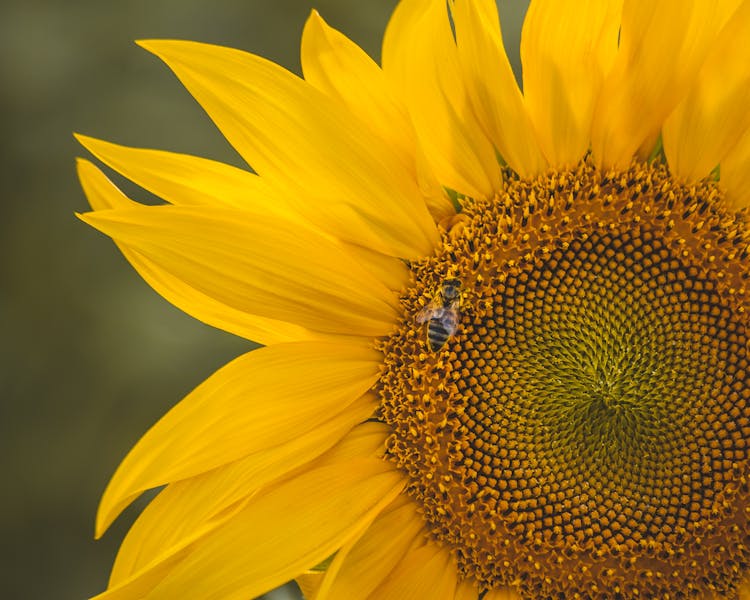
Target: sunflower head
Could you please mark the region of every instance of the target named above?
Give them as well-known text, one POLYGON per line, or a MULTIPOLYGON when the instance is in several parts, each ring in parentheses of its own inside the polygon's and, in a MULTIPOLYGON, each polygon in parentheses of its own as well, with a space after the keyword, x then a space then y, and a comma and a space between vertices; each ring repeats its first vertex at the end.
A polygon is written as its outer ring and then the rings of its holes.
POLYGON ((264 345, 219 370, 157 423, 123 461, 103 497, 98 522, 99 533, 143 490, 165 485, 125 538, 103 600, 138 598, 250 598, 295 577, 310 600, 434 598, 444 600, 701 598, 750 599, 750 405, 750 219, 750 77, 745 40, 750 39, 750 1, 683 2, 533 0, 522 35, 523 91, 518 87, 504 50, 496 4, 491 0, 401 0, 385 33, 382 68, 313 12, 302 37, 303 79, 255 55, 204 44, 168 40, 140 43, 167 63, 254 171, 202 159, 78 138, 98 159, 164 200, 165 206, 144 206, 127 199, 90 161, 79 161, 79 174, 93 210, 81 218, 113 238, 130 262, 161 295, 203 321, 264 345))
POLYGON ((455 551, 460 571, 490 589, 516 581, 531 599, 558 591, 566 597, 605 597, 615 589, 627 596, 662 597, 674 589, 699 590, 699 580, 727 593, 746 551, 748 489, 742 473, 750 431, 745 281, 750 243, 744 216, 726 208, 713 182, 687 187, 673 184, 665 167, 635 164, 624 173, 603 175, 585 161, 574 172, 554 173, 531 182, 509 179, 504 193, 490 201, 467 203, 459 233, 446 232, 442 250, 414 267, 415 282, 405 300, 403 327, 383 344, 387 370, 381 381, 382 417, 395 430, 388 443, 388 456, 411 476, 410 491, 419 501, 433 535, 455 551), (436 281, 455 271, 470 297, 455 336, 438 352, 413 325, 414 312, 436 281))

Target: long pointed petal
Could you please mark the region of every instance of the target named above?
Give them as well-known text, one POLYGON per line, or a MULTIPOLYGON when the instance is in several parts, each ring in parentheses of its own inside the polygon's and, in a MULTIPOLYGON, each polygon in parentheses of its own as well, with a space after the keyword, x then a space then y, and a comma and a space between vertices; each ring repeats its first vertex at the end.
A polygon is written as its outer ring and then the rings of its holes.
POLYGON ((140 571, 147 570, 183 549, 208 525, 218 524, 233 515, 241 506, 241 502, 266 485, 309 463, 331 448, 356 426, 372 415, 377 405, 376 400, 364 397, 310 431, 203 474, 168 485, 144 510, 128 533, 119 550, 110 580, 110 586, 118 585, 140 571))
MULTIPOLYGON (((186 559, 192 547, 188 546, 180 551, 170 555, 164 560, 152 566, 147 572, 139 574, 97 595, 89 600, 129 600, 145 598, 147 594, 163 580, 179 564, 186 559)), ((209 528, 198 533, 196 539, 204 535, 209 528)))
POLYGON ((293 323, 318 332, 377 336, 389 333, 396 311, 397 301, 392 293, 354 260, 337 244, 313 230, 260 215, 251 216, 246 211, 201 207, 156 206, 135 209, 99 211, 80 216, 84 221, 142 254, 176 277, 210 297, 237 310, 293 323))
POLYGON ((453 208, 434 175, 420 164, 420 150, 406 106, 380 68, 362 49, 344 35, 331 27, 313 10, 305 25, 302 38, 301 51, 302 67, 305 80, 328 95, 341 101, 357 116, 372 129, 373 133, 385 141, 419 183, 419 188, 436 222, 453 213, 453 208))
POLYGON ((592 148, 596 161, 605 168, 626 166, 645 141, 656 137, 665 119, 685 94, 689 85, 695 78, 718 32, 736 6, 737 0, 709 1, 661 0, 657 2, 648 2, 641 0, 624 0, 619 49, 612 68, 602 87, 592 126, 592 148))
POLYGON ((447 8, 444 3, 427 0, 403 0, 395 10, 387 28, 383 45, 383 68, 389 79, 402 91, 427 159, 443 185, 473 197, 491 196, 501 185, 500 170, 493 147, 473 113, 467 92, 460 74, 457 49, 451 31, 447 8))
MULTIPOLYGON (((182 280, 174 276, 145 256, 122 243, 117 243, 118 246, 125 257, 146 282, 163 297, 188 314, 212 326, 265 345, 282 342, 308 340, 319 336, 309 330, 294 324, 261 316, 233 308, 222 302, 205 294, 182 280)), ((117 208, 137 208, 141 205, 130 200, 96 167, 89 161, 78 158, 77 169, 81 184, 91 206, 95 211, 117 208)))
POLYGON ((310 570, 296 577, 295 581, 299 587, 304 600, 317 600, 317 593, 320 586, 325 575, 323 571, 310 570))
MULTIPOLYGON (((196 542, 204 543, 205 536, 226 524, 230 529, 235 526, 234 516, 254 517, 260 503, 260 510, 268 512, 270 503, 264 501, 268 495, 286 496, 277 508, 284 514, 284 503, 300 503, 299 497, 292 491, 321 476, 326 478, 331 470, 353 476, 358 475, 365 484, 369 472, 376 477, 389 474, 396 482, 394 487, 380 499, 372 488, 374 506, 370 514, 360 522, 359 527, 343 533, 355 538, 385 506, 389 505, 405 485, 401 474, 381 458, 388 428, 378 423, 364 423, 352 431, 335 446, 319 458, 299 469, 296 473, 270 486, 261 493, 224 511, 211 519, 211 509, 198 508, 208 520, 196 523, 197 528, 181 536, 178 544, 169 548, 164 548, 142 568, 123 581, 112 582, 108 590, 97 597, 97 600, 129 600, 135 597, 144 598, 182 562, 199 549, 196 542)), ((294 535, 294 531, 285 530, 287 524, 294 529, 294 519, 291 524, 281 515, 271 515, 271 520, 261 518, 258 535, 262 536, 264 530, 277 524, 277 528, 284 531, 283 536, 294 535)), ((209 589, 205 595, 196 596, 191 588, 190 597, 216 598, 209 589)), ((343 513, 344 524, 329 519, 330 524, 344 526, 349 513, 343 513)), ((221 475, 228 478, 237 472, 230 468, 221 475)), ((356 503, 348 503, 349 510, 357 510, 356 503)), ((173 597, 156 592, 156 597, 173 597)), ((314 494, 312 498, 314 504, 319 498, 314 494)), ((315 559, 308 567, 321 562, 315 559)), ((272 561, 279 557, 262 557, 272 561)), ((131 556, 125 562, 139 559, 131 556)), ((246 535, 247 542, 255 539, 246 535)), ((317 549, 314 539, 310 545, 317 549)), ((361 496, 358 501, 367 501, 361 496)), ((303 504, 303 510, 310 508, 303 504)))
POLYGON ((225 525, 205 536, 195 550, 158 585, 147 598, 181 598, 189 589, 191 598, 221 598, 225 600, 244 600, 266 592, 325 559, 371 523, 378 513, 399 494, 404 484, 403 475, 389 463, 380 459, 360 459, 323 467, 307 472, 260 495, 225 525))
POLYGON ((130 529, 119 549, 109 580, 108 588, 128 587, 139 579, 151 581, 153 572, 163 572, 163 565, 173 565, 186 555, 193 543, 234 515, 243 505, 239 502, 219 515, 216 499, 210 494, 219 492, 219 502, 225 495, 225 490, 206 484, 207 480, 216 479, 213 472, 167 486, 147 506, 130 529))
POLYGON ((415 503, 409 497, 400 497, 378 517, 362 536, 348 548, 342 548, 326 571, 326 575, 315 600, 344 600, 357 597, 366 598, 379 586, 384 582, 391 572, 402 559, 419 535, 423 535, 424 522, 417 512, 415 503))
POLYGON ((107 165, 140 186, 172 204, 185 205, 207 205, 242 209, 251 208, 287 219, 299 220, 300 216, 287 203, 285 196, 260 177, 250 172, 224 163, 189 155, 150 149, 128 147, 77 134, 76 139, 95 156, 107 165))
POLYGON ((720 164, 736 145, 750 125, 750 71, 747 59, 747 42, 750 38, 750 2, 745 2, 734 14, 721 32, 703 66, 696 82, 687 95, 668 118, 663 129, 663 146, 670 168, 674 174, 691 182, 706 178, 716 166, 720 164))
POLYGON ((448 550, 433 543, 428 544, 410 552, 401 562, 387 580, 370 596, 370 600, 422 600, 426 598, 437 600, 453 600, 457 583, 457 569, 448 550))
MULTIPOLYGON (((314 221, 316 211, 343 203, 356 208, 373 229, 379 230, 383 239, 390 242, 392 255, 411 258, 429 253, 437 240, 437 232, 413 177, 383 141, 366 134, 367 127, 355 116, 308 83, 270 61, 238 50, 191 42, 163 40, 138 42, 144 47, 161 58, 174 72, 206 111, 222 132, 254 170, 278 188, 288 190, 290 200, 298 210, 314 221)), ((347 231, 333 232, 344 240, 347 231)))
POLYGON ((604 80, 616 55, 622 0, 535 0, 530 5, 525 19, 521 41, 521 58, 523 66, 524 97, 544 153, 551 164, 557 168, 571 168, 580 161, 589 146, 594 107, 604 80))
POLYGON ((454 600, 477 600, 480 595, 475 583, 471 580, 463 580, 458 583, 457 586, 454 600))
POLYGON ((540 149, 537 138, 504 48, 497 8, 494 0, 459 0, 453 3, 453 10, 461 72, 467 87, 471 103, 479 121, 494 145, 510 167, 523 176, 535 175, 547 168, 547 162, 540 149))
POLYGON ((236 359, 213 375, 163 417, 134 447, 119 467, 102 498, 98 517, 97 531, 102 532, 119 512, 144 490, 199 474, 251 454, 276 446, 308 432, 343 410, 369 389, 377 378, 378 353, 363 344, 349 343, 302 342, 258 349, 236 359))
POLYGON ((721 175, 719 184, 726 192, 728 201, 736 208, 742 208, 750 206, 750 131, 746 131, 733 150, 725 159, 721 166, 721 175))

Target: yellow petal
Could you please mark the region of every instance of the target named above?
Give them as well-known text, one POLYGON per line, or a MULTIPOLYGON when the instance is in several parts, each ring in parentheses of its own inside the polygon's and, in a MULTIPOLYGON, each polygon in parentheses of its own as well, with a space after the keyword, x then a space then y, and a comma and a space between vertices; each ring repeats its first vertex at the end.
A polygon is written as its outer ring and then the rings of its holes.
POLYGON ((317 600, 317 591, 322 582, 325 573, 320 571, 309 571, 295 577, 295 580, 300 589, 304 600, 317 600))
MULTIPOLYGON (((185 547, 202 534, 229 517, 257 490, 318 458, 325 453, 315 464, 330 463, 335 452, 329 450, 351 431, 353 427, 371 416, 377 406, 375 399, 363 397, 325 422, 310 431, 206 473, 168 485, 144 510, 131 528, 119 550, 110 580, 110 586, 118 585, 139 572, 147 572, 185 547)), ((348 456, 361 457, 373 456, 372 445, 363 447, 361 443, 357 450, 348 456)), ((377 444, 381 445, 384 437, 381 433, 377 444)))
POLYGON ((616 55, 622 5, 622 0, 535 0, 530 5, 524 21, 521 44, 524 98, 535 127, 541 147, 550 164, 556 168, 570 168, 577 164, 589 148, 593 111, 605 76, 608 72, 616 55))
POLYGON ((473 113, 468 94, 460 74, 458 56, 445 4, 428 0, 403 0, 397 7, 388 25, 383 42, 383 69, 393 85, 402 91, 427 160, 443 185, 473 197, 488 197, 501 187, 500 170, 493 147, 473 113))
POLYGON ((421 149, 417 147, 418 143, 406 106, 380 68, 364 51, 340 32, 332 28, 313 10, 303 30, 301 53, 302 67, 305 80, 324 93, 343 102, 347 108, 369 126, 374 134, 384 140, 419 183, 419 187, 432 214, 437 221, 454 212, 452 205, 432 173, 420 164, 421 149))
POLYGON ((391 433, 389 426, 377 421, 367 421, 357 426, 332 448, 317 460, 315 464, 320 465, 333 464, 339 462, 344 462, 364 457, 375 457, 382 458, 385 450, 385 442, 391 433))
POLYGON ((470 580, 463 580, 458 583, 454 600, 477 600, 479 596, 479 592, 474 581, 470 580))
POLYGON ((160 582, 182 561, 189 555, 190 546, 181 551, 173 554, 163 561, 155 565, 146 573, 142 573, 107 590, 89 600, 131 600, 143 598, 160 582))
POLYGON ((372 386, 378 375, 379 354, 362 343, 301 342, 261 348, 235 359, 208 379, 163 417, 134 447, 119 467, 103 496, 97 520, 97 530, 100 534, 126 505, 144 490, 199 474, 249 455, 289 441, 310 431, 345 409, 372 386))
POLYGON ((674 174, 691 182, 706 178, 718 164, 722 163, 750 126, 750 72, 747 42, 750 38, 750 2, 744 2, 721 31, 703 66, 696 82, 665 123, 663 130, 663 145, 670 169, 674 174))
POLYGON ((740 583, 738 591, 739 596, 739 600, 750 600, 750 576, 745 576, 740 583))
POLYGON ((510 167, 523 176, 531 176, 544 170, 548 164, 542 153, 503 45, 497 6, 493 0, 483 0, 473 1, 459 0, 453 3, 453 13, 461 71, 473 107, 479 121, 494 145, 510 167))
POLYGON ((185 556, 185 551, 194 542, 235 514, 243 505, 239 502, 219 516, 217 508, 223 504, 221 500, 227 495, 225 490, 208 483, 227 482, 214 476, 223 469, 218 469, 212 472, 169 485, 152 500, 132 526, 120 547, 107 587, 114 588, 125 586, 140 578, 147 580, 151 578, 149 573, 161 570, 161 565, 174 564, 176 559, 185 556))
POLYGON ((93 154, 107 165, 140 186, 172 204, 185 205, 209 205, 236 208, 252 208, 290 219, 300 219, 299 215, 288 205, 284 196, 255 174, 220 162, 188 155, 149 149, 132 148, 77 134, 76 139, 93 154))
MULTIPOLYGON (((168 202, 178 205, 208 205, 250 210, 255 213, 308 225, 312 224, 288 203, 288 194, 282 193, 255 174, 222 163, 187 155, 147 149, 131 148, 76 134, 78 141, 104 163, 129 179, 168 202)), ((383 241, 352 207, 338 205, 315 213, 315 221, 326 232, 347 231, 346 237, 356 240, 356 246, 347 243, 348 248, 364 248, 370 255, 383 254, 369 248, 384 248, 383 241)), ((383 273, 381 266, 390 258, 391 269, 384 274, 390 278, 403 267, 403 262, 396 258, 384 255, 373 265, 362 263, 366 267, 374 266, 378 274, 383 273)), ((113 206, 98 206, 94 208, 117 207, 117 203, 113 206)), ((139 206, 128 201, 127 206, 139 206)), ((118 197, 125 197, 117 190, 118 197)), ((102 173, 100 177, 108 182, 102 173)))
POLYGON ((424 521, 417 512, 415 503, 407 496, 399 496, 372 524, 363 535, 349 546, 340 550, 327 570, 324 581, 320 587, 316 600, 344 600, 352 598, 366 598, 384 581, 405 555, 418 536, 424 535, 424 521))
POLYGON ((76 162, 77 173, 83 190, 92 209, 97 210, 104 210, 116 208, 136 208, 140 206, 137 202, 132 201, 107 178, 101 170, 88 160, 77 157, 76 162))
MULTIPOLYGON (((130 148, 82 136, 75 136, 83 145, 109 166, 170 203, 181 205, 216 205, 251 210, 250 218, 258 214, 311 226, 287 204, 280 194, 265 183, 256 175, 219 163, 191 156, 159 151, 130 148)), ((372 272, 392 290, 400 290, 408 279, 408 270, 402 260, 382 253, 362 245, 371 240, 376 248, 380 243, 375 233, 367 227, 363 231, 358 228, 362 225, 361 218, 351 209, 345 214, 354 215, 350 222, 343 221, 339 224, 324 223, 328 230, 338 227, 350 230, 358 244, 344 243, 345 247, 359 260, 360 264, 372 272)), ((88 161, 79 158, 78 169, 80 180, 93 209, 141 207, 141 205, 130 200, 98 169, 88 161)), ((288 328, 294 337, 278 338, 278 342, 313 338, 312 333, 292 325, 257 317, 263 321, 269 321, 267 328, 288 328)), ((232 309, 223 306, 217 316, 232 309)), ((174 281, 167 289, 180 285, 180 281, 174 281)), ((334 219, 346 219, 342 211, 334 219)), ((148 271, 159 270, 152 263, 148 271)), ((250 338, 263 343, 268 343, 256 337, 250 338)), ((241 320, 247 320, 247 315, 241 314, 241 320)), ((169 274, 162 274, 162 278, 169 279, 169 274)))
POLYGON ((592 127, 592 149, 599 166, 621 168, 627 165, 645 141, 656 137, 665 119, 685 94, 689 86, 694 80, 718 32, 739 0, 697 0, 691 3, 680 0, 662 0, 655 2, 640 0, 624 0, 619 49, 612 68, 603 85, 595 111, 592 127))
POLYGON ((721 164, 719 185, 726 191, 727 200, 736 208, 742 208, 750 206, 750 129, 742 137, 732 151, 721 164))
MULTIPOLYGON (((205 323, 210 325, 264 345, 289 341, 299 341, 320 337, 309 330, 294 324, 264 317, 233 308, 207 295, 168 272, 143 255, 124 244, 117 244, 125 257, 147 283, 164 298, 182 310, 205 323)), ((137 208, 141 206, 127 198, 100 170, 87 160, 79 159, 77 163, 78 174, 83 188, 91 207, 97 210, 117 208, 137 208)))
POLYGON ((246 600, 276 587, 325 559, 371 523, 377 515, 403 488, 403 476, 389 463, 380 459, 359 459, 326 466, 305 473, 253 498, 246 507, 221 527, 207 534, 194 549, 146 598, 221 598, 225 600, 246 600))
POLYGON ((396 314, 398 302, 394 295, 336 244, 316 231, 261 215, 252 215, 245 211, 202 207, 156 206, 133 209, 97 211, 80 216, 84 221, 143 255, 177 278, 208 296, 237 310, 293 323, 318 332, 374 336, 388 334, 396 314))
POLYGON ((404 261, 391 256, 380 253, 367 247, 350 244, 345 245, 348 252, 362 265, 390 290, 399 291, 404 290, 410 279, 410 272, 404 261))
MULTIPOLYGON (((320 205, 345 203, 355 207, 374 228, 381 228, 384 239, 392 241, 391 254, 412 258, 429 253, 439 237, 414 178, 384 141, 366 133, 368 128, 362 121, 311 85, 274 63, 238 50, 191 42, 162 40, 138 43, 164 60, 203 107, 222 132, 256 172, 277 188, 287 191, 289 200, 299 211, 313 219, 320 205)), ((333 232, 344 240, 347 232, 333 232)))
POLYGON ((404 164, 414 163, 413 147, 415 142, 407 109, 391 91, 390 86, 379 66, 357 45, 340 32, 329 26, 314 9, 304 27, 301 46, 301 62, 305 80, 322 92, 341 101, 379 136, 387 141, 392 149, 404 164))
POLYGON ((448 550, 433 543, 431 543, 412 551, 403 559, 390 576, 374 593, 368 597, 372 600, 423 600, 427 598, 435 600, 453 600, 455 595, 457 580, 457 570, 448 550))

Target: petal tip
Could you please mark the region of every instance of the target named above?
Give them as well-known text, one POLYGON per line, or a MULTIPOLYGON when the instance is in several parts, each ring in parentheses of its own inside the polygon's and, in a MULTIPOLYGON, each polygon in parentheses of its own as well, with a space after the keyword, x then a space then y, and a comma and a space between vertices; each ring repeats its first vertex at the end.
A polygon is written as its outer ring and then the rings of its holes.
POLYGON ((135 40, 135 44, 152 54, 162 59, 168 53, 168 49, 171 44, 179 43, 179 40, 155 39, 140 39, 135 40))
POLYGON ((96 141, 96 139, 90 136, 77 132, 73 132, 73 136, 75 140, 83 146, 88 148, 88 144, 92 143, 96 141))
POLYGON ((306 21, 303 34, 303 46, 304 44, 304 40, 311 35, 318 37, 324 36, 327 26, 327 24, 320 14, 316 9, 312 9, 309 16, 306 21))
POLYGON ((135 44, 148 51, 152 52, 152 47, 159 44, 160 40, 156 39, 138 39, 133 41, 135 44))
POLYGON ((78 174, 80 178, 82 174, 92 168, 96 168, 91 161, 85 158, 81 157, 75 157, 75 162, 77 174, 78 174))
POLYGON ((178 39, 160 39, 143 39, 135 40, 136 44, 147 51, 163 59, 166 56, 171 56, 178 53, 181 49, 211 46, 211 44, 207 44, 195 41, 178 39))
POLYGON ((78 133, 74 133, 74 138, 87 150, 96 156, 98 149, 109 144, 109 142, 90 136, 78 133))
POLYGON ((94 535, 94 539, 98 540, 102 538, 116 517, 111 510, 105 511, 103 504, 100 504, 95 520, 94 535))
POLYGON ((74 213, 75 216, 84 222, 88 223, 87 218, 87 214, 89 213, 85 213, 76 211, 74 213))

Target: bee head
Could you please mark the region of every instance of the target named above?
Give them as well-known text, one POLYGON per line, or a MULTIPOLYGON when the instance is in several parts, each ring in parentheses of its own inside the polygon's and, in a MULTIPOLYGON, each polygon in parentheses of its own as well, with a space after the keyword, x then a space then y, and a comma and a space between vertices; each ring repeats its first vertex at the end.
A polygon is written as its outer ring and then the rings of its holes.
POLYGON ((447 300, 453 300, 458 298, 460 293, 461 281, 456 278, 450 278, 444 280, 442 286, 442 291, 443 297, 447 300))

